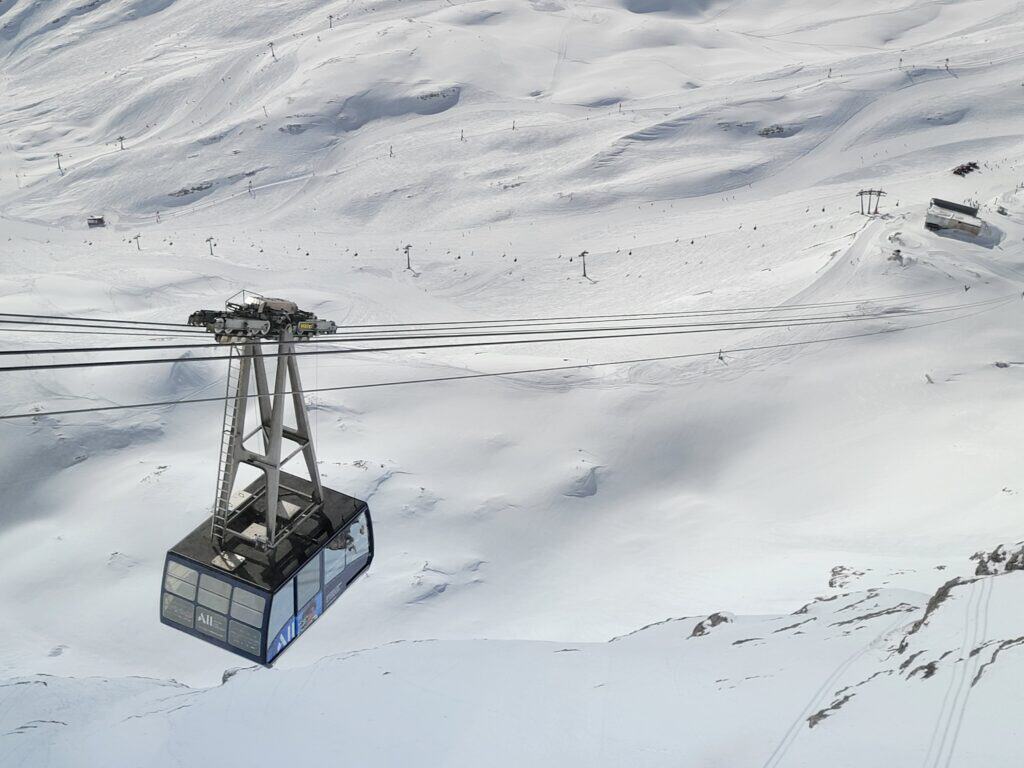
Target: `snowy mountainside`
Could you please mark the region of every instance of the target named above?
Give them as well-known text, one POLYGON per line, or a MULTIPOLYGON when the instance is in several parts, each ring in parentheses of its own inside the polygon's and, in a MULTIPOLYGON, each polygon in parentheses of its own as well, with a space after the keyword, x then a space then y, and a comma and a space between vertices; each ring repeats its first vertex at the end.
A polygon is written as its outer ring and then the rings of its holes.
POLYGON ((0 55, 5 57, 6 142, 21 158, 21 186, 5 209, 9 215, 45 221, 75 221, 95 209, 133 224, 215 208, 218 217, 285 224, 314 214, 334 228, 466 229, 494 221, 573 217, 626 202, 703 197, 764 182, 778 192, 863 173, 866 158, 899 165, 899 176, 966 149, 957 137, 966 129, 995 149, 1010 138, 992 129, 1014 113, 1019 84, 1006 70, 1017 61, 1020 20, 1007 2, 868 4, 850 15, 809 2, 599 2, 491 0, 459 4, 403 0, 370 3, 240 3, 236 0, 90 3, 11 0, 0 19, 0 55), (970 88, 951 89, 943 63, 953 44, 957 77, 970 80, 970 88), (63 152, 67 175, 55 174, 54 153, 63 152))
MULTIPOLYGON (((218 402, 0 421, 0 613, 18 620, 0 639, 0 764, 134 764, 338 752, 369 765, 492 763, 495 755, 544 765, 816 765, 846 754, 851 765, 970 765, 1005 754, 1020 676, 1019 576, 991 546, 1019 539, 1024 207, 1022 7, 1011 1, 822 3, 815 0, 430 0, 242 2, 227 0, 0 0, 0 311, 178 322, 244 288, 292 298, 338 325, 820 305, 843 324, 309 359, 302 372, 310 388, 574 365, 575 369, 476 380, 310 393, 324 483, 370 502, 379 546, 372 569, 270 670, 244 670, 215 686, 234 659, 157 623, 163 553, 209 513, 222 413, 218 402), (923 229, 925 207, 932 196, 978 203, 988 229, 977 240, 923 229), (253 741, 250 726, 271 700, 297 740, 253 741), (884 188, 880 216, 860 216, 857 190, 884 188), (723 610, 733 619, 690 639, 696 624, 723 610), (89 214, 106 215, 106 229, 85 229, 89 214), (950 169, 972 160, 979 170, 961 178, 950 169), (925 624, 908 634, 953 577, 925 624), (876 733, 885 761, 864 753, 876 733)), ((225 371, 183 353, 174 365, 0 374, 0 415, 220 395, 225 371)), ((97 345, 107 337, 2 332, 2 350, 97 345)), ((57 362, 57 354, 2 362, 57 362)))
POLYGON ((140 678, 63 678, 40 675, 9 679, 0 690, 0 745, 10 766, 33 765, 43 753, 52 765, 101 764, 113 767, 199 761, 286 761, 298 754, 331 754, 342 748, 347 760, 363 765, 405 765, 424 758, 443 765, 608 765, 667 766, 680 764, 747 766, 804 765, 968 765, 1005 759, 1018 714, 1004 703, 1013 697, 1024 659, 1014 648, 1024 643, 1024 625, 1018 610, 1024 578, 1020 571, 950 581, 933 596, 893 589, 846 593, 808 603, 790 614, 758 616, 724 614, 667 620, 606 643, 420 640, 328 657, 309 667, 284 671, 232 670, 219 686, 197 688, 170 681, 140 678), (272 717, 274 738, 253 738, 253 723, 272 717))

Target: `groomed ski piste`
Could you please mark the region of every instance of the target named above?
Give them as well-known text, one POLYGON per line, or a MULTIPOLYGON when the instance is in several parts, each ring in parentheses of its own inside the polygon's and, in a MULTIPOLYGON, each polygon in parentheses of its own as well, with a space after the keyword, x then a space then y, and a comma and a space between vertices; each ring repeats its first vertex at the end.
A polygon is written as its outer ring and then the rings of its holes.
MULTIPOLYGON (((49 412, 221 396, 226 368, 176 349, 177 364, 0 372, 0 418, 0 440, 0 765, 13 766, 260 764, 329 759, 362 766, 970 766, 1012 763, 1020 743, 1024 660, 1020 429, 1024 414, 1024 7, 1008 0, 829 3, 806 0, 427 0, 242 2, 238 0, 0 0, 0 312, 180 323, 243 288, 290 299, 345 328, 382 324, 471 323, 565 317, 661 314, 735 322, 709 332, 304 357, 304 380, 308 393, 323 482, 371 504, 377 545, 373 567, 270 668, 254 667, 158 623, 164 552, 210 513, 223 404, 211 402, 54 415, 49 412), (987 228, 977 237, 923 229, 930 198, 976 203, 987 228), (861 216, 857 191, 884 189, 878 215, 861 216), (86 229, 88 215, 104 215, 106 228, 86 229)), ((2 324, 2 351, 155 343, 20 323, 2 324)), ((112 358, 116 355, 3 354, 0 368, 112 358)))

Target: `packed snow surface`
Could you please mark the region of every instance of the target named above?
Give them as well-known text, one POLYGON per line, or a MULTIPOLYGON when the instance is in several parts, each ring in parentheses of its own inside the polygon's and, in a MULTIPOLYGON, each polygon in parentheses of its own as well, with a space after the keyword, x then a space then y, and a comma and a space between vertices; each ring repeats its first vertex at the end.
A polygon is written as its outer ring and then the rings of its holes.
POLYGON ((400 643, 328 657, 309 666, 287 670, 241 670, 227 676, 223 684, 201 688, 146 678, 72 678, 37 675, 12 679, 0 690, 2 742, 12 765, 33 765, 40 754, 55 764, 111 766, 276 763, 341 752, 352 765, 535 765, 539 766, 818 765, 920 765, 976 765, 1006 754, 1008 735, 1019 731, 1018 712, 1001 704, 1015 699, 1023 670, 1024 622, 1017 607, 1024 592, 1024 574, 1016 571, 953 585, 944 601, 917 630, 914 623, 926 610, 926 595, 899 590, 853 592, 815 602, 790 615, 673 619, 606 643, 459 640, 400 643), (253 725, 271 718, 274 726, 254 739, 253 725))
MULTIPOLYGON (((50 417, 45 411, 220 396, 226 369, 217 362, 1 373, 0 415, 41 414, 0 422, 0 731, 0 765, 165 765, 278 761, 336 753, 359 765, 836 765, 966 766, 1005 760, 1020 725, 1022 575, 1010 569, 976 576, 972 553, 1019 539, 1024 263, 1024 8, 1008 0, 824 3, 817 0, 345 0, 0 0, 0 312, 179 322, 245 288, 290 299, 340 325, 753 309, 818 305, 790 311, 843 322, 616 339, 319 356, 301 362, 309 389, 541 368, 563 371, 309 393, 324 483, 370 502, 378 550, 371 570, 274 666, 223 676, 236 659, 157 622, 163 553, 210 513, 221 424, 220 402, 50 417), (922 228, 930 197, 978 204, 987 227, 979 238, 922 228), (881 188, 879 216, 861 216, 856 192, 881 188), (86 229, 88 215, 104 215, 107 228, 86 229)), ((33 333, 2 324, 0 350, 152 343, 151 338, 33 333)), ((85 360, 86 356, 0 356, 0 366, 85 360)))

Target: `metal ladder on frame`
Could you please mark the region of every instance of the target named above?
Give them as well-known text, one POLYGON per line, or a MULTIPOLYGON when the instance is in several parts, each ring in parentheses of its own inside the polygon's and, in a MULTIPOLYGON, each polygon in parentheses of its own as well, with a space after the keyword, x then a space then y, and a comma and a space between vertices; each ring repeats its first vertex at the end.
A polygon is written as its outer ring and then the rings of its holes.
POLYGON ((234 481, 236 460, 234 448, 237 436, 239 409, 245 407, 245 401, 238 398, 247 394, 239 391, 242 361, 235 344, 231 344, 229 350, 228 370, 225 401, 216 495, 212 518, 212 526, 211 535, 218 550, 222 546, 231 509, 231 499, 234 481))

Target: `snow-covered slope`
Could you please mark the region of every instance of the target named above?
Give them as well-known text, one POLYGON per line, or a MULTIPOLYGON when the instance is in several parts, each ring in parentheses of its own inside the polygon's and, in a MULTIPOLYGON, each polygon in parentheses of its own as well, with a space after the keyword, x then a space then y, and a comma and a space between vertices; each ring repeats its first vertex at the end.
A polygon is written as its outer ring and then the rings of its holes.
POLYGON ((1006 122, 1017 116, 1020 17, 1006 0, 961 3, 871 2, 847 10, 809 0, 748 2, 513 0, 459 3, 417 0, 335 3, 312 0, 253 4, 231 0, 122 0, 103 2, 7 0, 0 31, 7 145, 19 156, 21 183, 6 213, 46 221, 80 222, 84 211, 102 210, 127 222, 147 222, 215 208, 217 218, 309 226, 310 218, 339 231, 368 225, 415 234, 427 228, 464 229, 512 219, 520 229, 535 219, 560 221, 634 201, 703 198, 761 183, 775 195, 817 182, 898 176, 907 180, 958 159, 982 142, 991 160, 1017 138, 1006 122), (63 152, 64 177, 57 174, 54 153, 63 152))
MULTIPOLYGON (((764 762, 824 680, 814 707, 828 708, 842 686, 890 669, 842 709, 848 726, 813 728, 798 739, 833 749, 873 728, 892 728, 898 702, 919 702, 963 666, 948 665, 926 682, 896 674, 886 653, 950 576, 971 574, 965 554, 1019 537, 1019 443, 1024 233, 1021 6, 1006 0, 829 4, 808 0, 391 1, 0 0, 0 311, 179 321, 244 287, 286 297, 344 324, 736 308, 888 298, 842 308, 936 309, 930 316, 696 335, 318 358, 303 367, 309 387, 589 363, 567 372, 312 394, 325 483, 371 501, 379 550, 371 572, 270 671, 247 672, 209 690, 233 659, 156 623, 163 552, 208 514, 221 417, 218 403, 0 422, 0 615, 18 618, 0 640, 6 731, 34 719, 122 728, 132 751, 153 748, 150 729, 203 736, 198 720, 242 722, 245 695, 334 699, 345 675, 358 676, 361 694, 344 707, 380 706, 365 745, 369 764, 396 765, 419 743, 443 766, 507 749, 551 707, 575 708, 557 730, 581 739, 538 750, 567 762, 621 763, 642 744, 659 745, 646 764, 686 761, 686 713, 706 710, 708 765, 764 762), (854 588, 884 607, 908 602, 885 640, 838 683, 831 672, 889 625, 889 615, 802 641, 794 631, 764 644, 731 645, 782 619, 750 619, 714 629, 707 651, 662 627, 607 645, 607 639, 679 614, 786 615, 817 595, 832 597, 854 588), (605 664, 657 686, 647 737, 622 736, 615 721, 641 691, 586 698, 605 664), (929 197, 979 201, 990 229, 977 241, 924 231, 923 212, 929 197), (713 683, 779 664, 775 687, 721 695, 758 723, 734 755, 735 723, 710 715, 713 683), (432 721, 391 714, 416 686, 440 697, 417 705, 432 721), (857 190, 885 188, 881 217, 859 216, 857 190), (202 704, 167 716, 158 700, 182 694, 202 704), (46 717, 61 696, 94 714, 46 717), (478 718, 490 722, 461 750, 458 733, 478 718), (131 675, 183 680, 195 689, 122 678, 131 675), (529 721, 509 724, 498 691, 529 721), (104 213, 108 229, 86 230, 84 217, 104 213), (429 670, 395 687, 397 668, 429 670), (673 359, 598 367, 596 363, 666 356, 673 359), (949 170, 970 160, 981 169, 963 178, 949 170), (574 256, 587 249, 588 280, 574 256), (391 734, 415 727, 404 747, 391 734)), ((1 375, 0 414, 219 395, 225 372, 215 363, 1 375)), ((85 734, 38 726, 3 741, 25 765, 48 744, 51 765, 72 764, 85 734)), ((1 349, 99 344, 103 337, 2 332, 1 349)), ((968 642, 954 611, 979 604, 962 586, 929 653, 968 642)), ((934 713, 926 707, 885 765, 922 752, 934 713)), ((988 755, 986 737, 967 724, 959 741, 988 755)), ((1009 600, 992 602, 994 621, 1014 622, 1009 600)), ((992 690, 983 700, 997 709, 1010 693, 992 690)), ((1010 682, 1019 649, 1001 655, 1010 682)))
POLYGON ((332 656, 300 670, 235 670, 219 686, 203 688, 144 678, 67 678, 38 675, 9 680, 0 691, 0 744, 11 766, 36 765, 41 754, 52 764, 126 766, 222 762, 270 764, 337 754, 356 765, 549 766, 778 766, 972 765, 1005 762, 1019 729, 1018 712, 1009 707, 1024 669, 1024 620, 1019 611, 1024 575, 1018 572, 948 582, 934 597, 900 590, 853 592, 814 601, 790 614, 750 617, 725 614, 669 620, 606 643, 422 640, 332 656), (253 728, 271 718, 271 729, 253 728))

